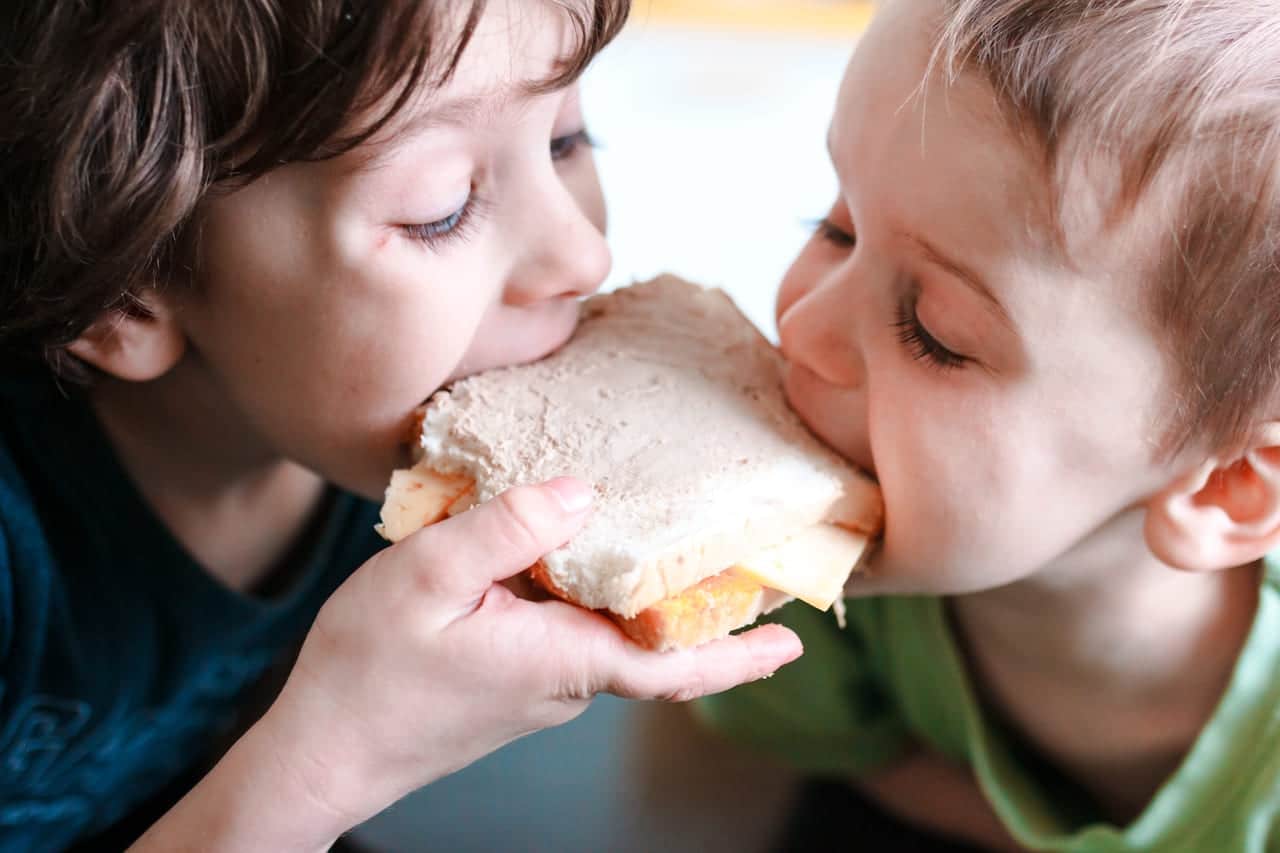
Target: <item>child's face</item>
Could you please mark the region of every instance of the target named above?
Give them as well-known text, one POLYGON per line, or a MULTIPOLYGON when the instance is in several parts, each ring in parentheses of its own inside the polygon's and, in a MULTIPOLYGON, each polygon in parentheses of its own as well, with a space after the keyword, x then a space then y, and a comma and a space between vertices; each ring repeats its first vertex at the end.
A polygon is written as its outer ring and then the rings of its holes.
POLYGON ((412 409, 448 380, 488 368, 537 359, 564 343, 577 321, 576 297, 595 291, 607 273, 611 259, 603 238, 604 206, 575 88, 531 96, 526 84, 548 78, 568 45, 567 17, 550 4, 491 4, 453 79, 425 103, 407 108, 384 139, 335 160, 287 165, 209 207, 200 242, 202 267, 199 285, 181 296, 176 312, 195 357, 188 359, 216 400, 228 407, 227 419, 269 451, 295 460, 350 488, 378 496, 400 454, 412 409))
POLYGON ((831 125, 830 144, 841 190, 828 220, 797 258, 777 299, 781 342, 789 361, 788 395, 813 429, 849 458, 877 474, 888 506, 885 541, 865 590, 949 594, 972 592, 1028 577, 1053 564, 1083 566, 1128 557, 1116 543, 1141 544, 1140 502, 1174 475, 1173 467, 1152 461, 1166 374, 1157 342, 1142 321, 1134 264, 1119 260, 1120 247, 1091 225, 1088 198, 1066 209, 1068 251, 1058 250, 1044 225, 1047 191, 1031 155, 999 116, 991 88, 971 73, 948 89, 936 74, 920 93, 931 47, 927 35, 940 7, 935 0, 901 0, 886 5, 851 60, 831 125))

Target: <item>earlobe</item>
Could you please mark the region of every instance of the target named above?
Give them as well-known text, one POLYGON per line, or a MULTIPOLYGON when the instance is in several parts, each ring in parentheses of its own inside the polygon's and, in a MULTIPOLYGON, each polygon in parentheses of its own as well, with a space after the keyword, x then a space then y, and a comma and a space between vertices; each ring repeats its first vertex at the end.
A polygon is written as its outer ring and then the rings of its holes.
POLYGON ((1230 568, 1255 561, 1280 545, 1280 434, 1268 424, 1250 448, 1234 461, 1211 458, 1171 483, 1148 502, 1145 529, 1146 542, 1155 555, 1170 566, 1189 571, 1209 571, 1230 568))
POLYGON ((138 382, 150 381, 164 375, 178 363, 186 349, 186 338, 173 317, 170 309, 159 300, 144 298, 138 308, 107 311, 69 345, 68 350, 76 357, 106 374, 122 380, 138 382))

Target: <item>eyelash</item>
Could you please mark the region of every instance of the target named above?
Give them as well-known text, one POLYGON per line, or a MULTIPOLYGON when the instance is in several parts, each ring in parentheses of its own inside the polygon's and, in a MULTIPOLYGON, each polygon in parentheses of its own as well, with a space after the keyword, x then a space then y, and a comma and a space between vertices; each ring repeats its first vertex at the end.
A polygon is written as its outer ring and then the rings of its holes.
POLYGON ((411 223, 400 226, 408 236, 423 243, 432 250, 438 250, 453 242, 462 241, 469 237, 477 218, 483 210, 483 200, 472 194, 457 210, 442 219, 427 223, 411 223))
MULTIPOLYGON (((407 235, 423 243, 433 250, 437 250, 452 242, 465 240, 469 235, 482 206, 482 200, 472 194, 461 207, 442 219, 427 223, 410 223, 401 226, 407 235)), ((549 146, 551 159, 557 162, 569 159, 584 147, 595 148, 597 143, 587 130, 583 129, 551 140, 549 146)))
POLYGON ((897 310, 897 317, 892 326, 896 331, 899 341, 910 350, 912 357, 944 371, 957 368, 965 364, 969 359, 950 350, 940 343, 920 322, 916 309, 917 294, 913 291, 900 304, 897 310))
POLYGON ((594 149, 599 144, 586 128, 573 133, 551 139, 550 145, 551 160, 558 162, 569 159, 583 148, 594 149))
POLYGON ((852 249, 856 247, 856 235, 837 226, 829 219, 824 217, 811 222, 811 226, 815 233, 824 241, 842 249, 852 249))
MULTIPOLYGON (((915 289, 898 305, 896 318, 892 325, 901 344, 911 352, 913 358, 945 371, 959 367, 969 361, 967 357, 954 353, 939 342, 921 323, 916 312, 918 293, 915 289)), ((824 241, 836 247, 846 250, 854 249, 857 244, 856 235, 837 226, 827 218, 820 218, 812 223, 815 233, 824 241)))

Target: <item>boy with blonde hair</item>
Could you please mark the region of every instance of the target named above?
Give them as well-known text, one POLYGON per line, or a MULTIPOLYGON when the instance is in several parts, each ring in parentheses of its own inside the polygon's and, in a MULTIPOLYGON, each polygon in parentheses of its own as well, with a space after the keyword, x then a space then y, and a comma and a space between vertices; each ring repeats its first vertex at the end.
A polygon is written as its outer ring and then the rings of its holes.
MULTIPOLYGON (((777 309, 790 399, 818 434, 878 477, 887 503, 885 540, 864 574, 849 585, 849 630, 795 608, 783 618, 806 642, 805 658, 773 679, 704 703, 711 722, 818 775, 846 779, 879 808, 913 825, 994 849, 1073 851, 1263 851, 1280 849, 1280 563, 1272 556, 1280 538, 1280 3, 1206 0, 889 0, 850 62, 830 128, 830 151, 840 187, 837 201, 782 283, 777 309)), ((910 849, 902 839, 879 846, 853 822, 828 814, 831 840, 878 849, 910 849)))

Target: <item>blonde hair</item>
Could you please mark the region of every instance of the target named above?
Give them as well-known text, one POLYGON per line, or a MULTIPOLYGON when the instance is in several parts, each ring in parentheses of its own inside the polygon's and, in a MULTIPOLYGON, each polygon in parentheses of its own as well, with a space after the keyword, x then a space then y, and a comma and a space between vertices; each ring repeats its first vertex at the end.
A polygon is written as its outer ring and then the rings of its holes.
POLYGON ((1172 216, 1162 227, 1148 305, 1153 330, 1164 340, 1175 373, 1174 400, 1161 448, 1167 455, 1201 441, 1212 449, 1239 449, 1265 406, 1274 405, 1280 388, 1280 132, 1280 0, 949 0, 935 56, 952 75, 968 69, 984 75, 1020 129, 1033 135, 1058 194, 1066 191, 1065 174, 1076 164, 1100 155, 1119 168, 1119 189, 1104 201, 1111 223, 1131 214, 1155 187, 1173 194, 1172 216))

